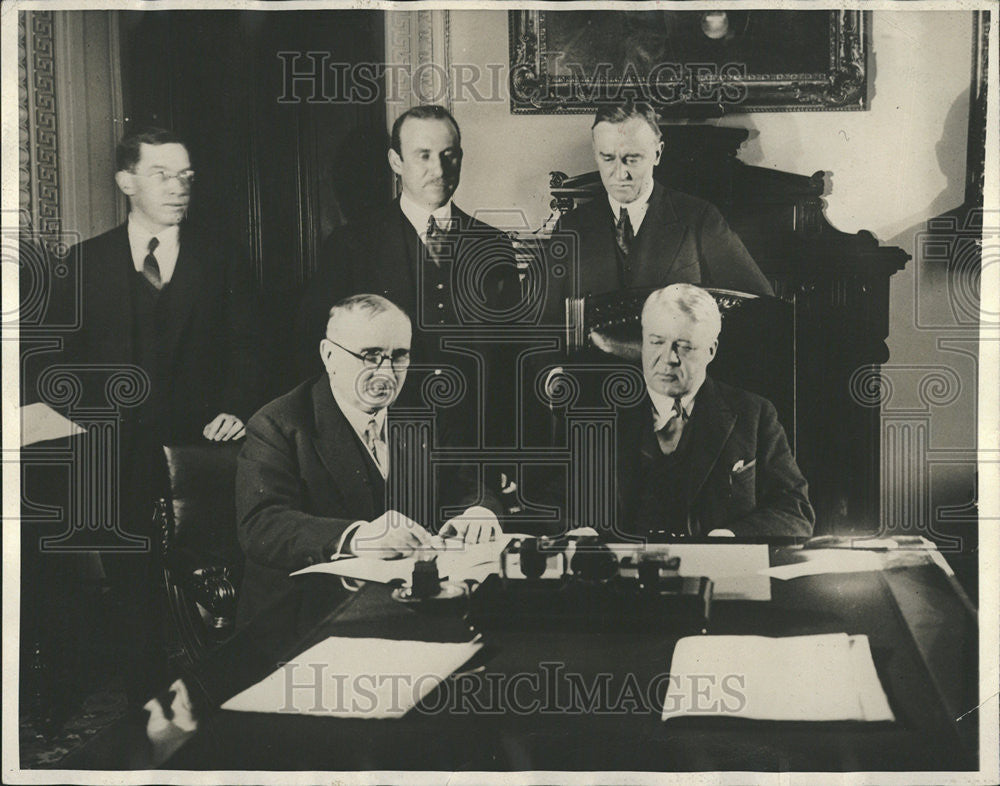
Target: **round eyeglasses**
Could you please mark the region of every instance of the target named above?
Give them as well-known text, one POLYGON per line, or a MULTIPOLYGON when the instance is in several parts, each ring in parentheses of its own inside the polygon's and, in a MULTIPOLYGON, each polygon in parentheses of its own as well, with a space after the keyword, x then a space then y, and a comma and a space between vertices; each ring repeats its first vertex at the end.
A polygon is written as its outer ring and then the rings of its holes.
POLYGON ((183 186, 187 187, 194 181, 195 173, 191 168, 177 172, 171 172, 164 170, 155 170, 147 174, 133 173, 137 176, 147 178, 157 185, 164 185, 170 181, 175 179, 183 186))
POLYGON ((362 353, 355 352, 333 340, 327 339, 334 345, 356 358, 362 361, 366 368, 377 369, 381 367, 384 362, 388 360, 393 370, 399 370, 408 367, 410 363, 410 355, 409 350, 398 349, 390 355, 375 349, 369 350, 362 353))

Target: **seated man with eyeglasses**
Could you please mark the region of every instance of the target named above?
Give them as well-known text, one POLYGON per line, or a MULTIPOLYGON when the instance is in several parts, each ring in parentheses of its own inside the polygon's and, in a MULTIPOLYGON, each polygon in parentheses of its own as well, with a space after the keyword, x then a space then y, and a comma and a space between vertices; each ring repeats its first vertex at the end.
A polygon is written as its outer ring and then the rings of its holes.
MULTIPOLYGON (((499 503, 487 493, 480 494, 475 483, 428 466, 431 434, 390 416, 387 409, 398 398, 409 370, 412 329, 409 317, 388 299, 371 293, 348 297, 331 308, 325 337, 318 347, 327 374, 301 384, 261 409, 248 421, 246 442, 239 459, 236 483, 238 534, 247 559, 236 624, 244 625, 265 605, 282 596, 288 600, 287 616, 309 618, 309 599, 300 579, 289 578, 289 572, 345 555, 390 559, 441 545, 439 537, 459 537, 469 544, 492 539, 499 533, 499 503), (439 510, 444 502, 465 512, 447 521, 435 537, 426 527, 432 522, 414 520, 424 511, 439 510), (440 504, 434 497, 431 486, 437 476, 442 494, 440 504), (423 466, 412 474, 406 470, 423 466)), ((447 435, 436 431, 435 441, 447 442, 447 435)))

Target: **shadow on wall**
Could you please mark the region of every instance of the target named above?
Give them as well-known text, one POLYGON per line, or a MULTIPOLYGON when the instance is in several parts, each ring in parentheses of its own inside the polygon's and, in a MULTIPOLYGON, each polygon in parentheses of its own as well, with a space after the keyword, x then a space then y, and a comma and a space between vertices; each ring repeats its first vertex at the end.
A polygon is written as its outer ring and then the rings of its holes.
MULTIPOLYGON (((967 88, 955 98, 947 114, 935 149, 939 169, 948 181, 939 194, 921 214, 935 217, 949 214, 961 208, 965 196, 966 152, 966 142, 969 132, 969 91, 967 88)), ((886 241, 912 252, 915 250, 915 239, 935 219, 921 219, 886 241)))
POLYGON ((975 552, 977 541, 977 461, 979 287, 981 278, 981 210, 963 201, 966 194, 966 144, 969 132, 969 95, 967 90, 954 99, 945 119, 936 148, 938 165, 948 182, 923 214, 932 216, 917 222, 888 241, 912 252, 913 262, 893 283, 889 362, 882 369, 894 393, 883 405, 883 428, 909 420, 926 434, 922 447, 912 458, 909 476, 916 488, 890 490, 916 500, 927 493, 930 537, 950 542, 967 555, 975 552))

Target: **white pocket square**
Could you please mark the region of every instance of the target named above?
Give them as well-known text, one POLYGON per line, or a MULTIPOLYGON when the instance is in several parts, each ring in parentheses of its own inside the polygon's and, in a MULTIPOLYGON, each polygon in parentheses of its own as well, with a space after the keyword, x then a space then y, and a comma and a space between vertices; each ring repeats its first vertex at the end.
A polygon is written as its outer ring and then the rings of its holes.
POLYGON ((745 460, 741 459, 733 465, 731 472, 734 474, 738 474, 751 468, 756 464, 756 459, 753 459, 746 463, 745 460))

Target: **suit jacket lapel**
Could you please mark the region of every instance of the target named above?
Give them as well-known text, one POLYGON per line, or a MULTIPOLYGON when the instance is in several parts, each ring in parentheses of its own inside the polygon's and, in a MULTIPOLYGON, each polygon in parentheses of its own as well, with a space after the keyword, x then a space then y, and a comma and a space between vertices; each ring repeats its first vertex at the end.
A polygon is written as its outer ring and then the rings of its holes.
POLYGON ((471 216, 463 211, 456 205, 452 202, 452 214, 451 233, 461 233, 469 231, 472 226, 474 220, 471 216))
MULTIPOLYGON (((333 397, 327 376, 323 375, 317 380, 312 389, 312 396, 316 429, 314 443, 318 454, 332 481, 340 490, 344 498, 351 501, 366 500, 370 506, 373 494, 365 480, 368 476, 363 447, 359 445, 357 435, 341 411, 333 397)), ((369 516, 375 509, 370 508, 369 516)))
POLYGON ((618 410, 617 414, 618 420, 616 454, 617 464, 616 471, 617 523, 619 527, 628 524, 637 496, 640 480, 642 434, 643 428, 652 428, 652 420, 650 414, 651 403, 647 395, 635 406, 618 410))
POLYGON ((633 267, 633 278, 636 286, 664 286, 670 279, 671 273, 677 262, 678 253, 686 233, 686 226, 679 221, 669 196, 662 184, 657 183, 650 198, 648 209, 635 240, 633 267))
MULTIPOLYGON (((389 212, 384 226, 380 228, 383 235, 381 246, 383 250, 382 259, 369 261, 380 270, 384 270, 382 282, 384 292, 407 293, 408 301, 396 303, 411 315, 417 315, 416 302, 417 285, 419 278, 419 237, 403 213, 397 198, 389 212), (392 264, 392 260, 399 260, 404 263, 398 267, 392 264)), ((400 297, 397 293, 395 298, 391 297, 394 301, 400 297)))
MULTIPOLYGON (((581 233, 585 233, 585 239, 580 240, 580 269, 576 274, 579 280, 579 292, 572 288, 568 296, 577 297, 614 290, 620 288, 615 231, 616 221, 609 204, 606 191, 602 190, 591 203, 584 206, 584 226, 580 227, 581 233)), ((568 284, 571 277, 567 277, 568 284)))
POLYGON ((170 296, 173 301, 175 318, 169 321, 163 340, 168 357, 175 357, 176 347, 191 315, 195 303, 205 289, 204 260, 198 258, 198 251, 189 234, 182 225, 180 233, 178 255, 174 271, 169 284, 170 296))
POLYGON ((727 403, 719 394, 711 378, 706 378, 696 397, 694 410, 690 425, 696 429, 691 447, 689 473, 688 504, 692 506, 717 460, 726 441, 734 428, 736 416, 727 403))

